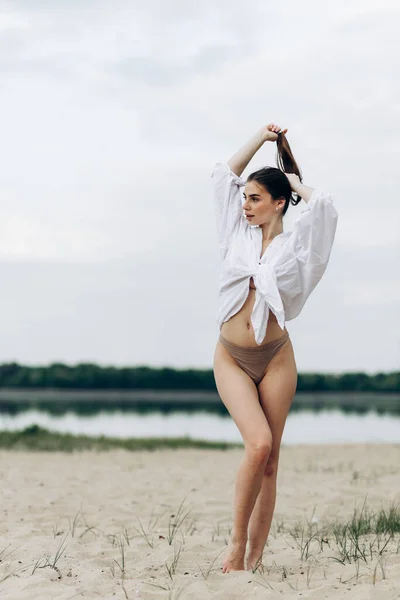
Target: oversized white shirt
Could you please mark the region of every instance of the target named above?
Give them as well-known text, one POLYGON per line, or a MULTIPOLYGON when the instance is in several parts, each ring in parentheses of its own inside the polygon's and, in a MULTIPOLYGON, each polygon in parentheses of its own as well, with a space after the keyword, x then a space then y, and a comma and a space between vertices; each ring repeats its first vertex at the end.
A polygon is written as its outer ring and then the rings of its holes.
MULTIPOLYGON (((257 225, 250 225, 245 217, 242 205, 242 192, 240 188, 246 184, 245 180, 235 174, 225 162, 217 162, 212 170, 213 189, 216 213, 219 244, 222 263, 220 275, 219 306, 217 321, 219 328, 241 309, 248 296, 250 278, 253 277, 256 288, 254 305, 251 318, 257 344, 260 345, 265 337, 270 309, 275 315, 279 326, 284 329, 285 323, 299 315, 307 299, 318 283, 326 269, 335 236, 338 214, 330 194, 315 189, 306 205, 295 221, 293 229, 275 236, 260 259, 262 248, 262 228, 257 225)), ((289 209, 295 210, 298 208, 290 204, 289 209)))

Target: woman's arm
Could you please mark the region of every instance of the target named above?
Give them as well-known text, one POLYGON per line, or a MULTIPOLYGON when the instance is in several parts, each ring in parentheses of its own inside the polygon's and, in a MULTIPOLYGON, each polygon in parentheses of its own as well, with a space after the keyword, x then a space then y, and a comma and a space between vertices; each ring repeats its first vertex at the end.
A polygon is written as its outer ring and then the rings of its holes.
POLYGON ((307 204, 311 197, 311 196, 314 191, 314 188, 301 183, 299 178, 296 174, 292 173, 285 173, 291 185, 292 191, 299 195, 307 204))
POLYGON ((311 197, 312 193, 314 192, 314 188, 311 187, 304 184, 299 184, 294 191, 307 203, 311 197))
MULTIPOLYGON (((276 141, 278 138, 278 134, 282 129, 273 123, 271 123, 266 126, 264 126, 252 136, 248 142, 243 146, 231 157, 227 163, 233 172, 238 176, 240 176, 254 155, 261 147, 265 141, 276 141)), ((283 132, 284 133, 288 132, 286 128, 283 132)))

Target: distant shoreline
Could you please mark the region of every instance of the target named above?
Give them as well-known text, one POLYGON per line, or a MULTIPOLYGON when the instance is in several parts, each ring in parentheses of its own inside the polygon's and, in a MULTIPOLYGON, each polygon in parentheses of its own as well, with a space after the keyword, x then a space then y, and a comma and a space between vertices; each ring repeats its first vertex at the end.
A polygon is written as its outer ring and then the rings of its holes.
POLYGON ((0 449, 7 450, 27 450, 67 452, 87 450, 106 451, 117 449, 124 449, 130 451, 188 448, 224 450, 241 448, 243 444, 237 443, 220 441, 196 440, 188 437, 172 438, 151 437, 147 438, 118 438, 100 435, 93 436, 78 434, 55 432, 35 425, 31 425, 22 430, 12 431, 0 431, 0 449))
MULTIPOLYGON (((53 388, 65 390, 95 390, 152 391, 159 390, 205 392, 217 393, 213 369, 160 367, 140 366, 102 366, 91 363, 82 363, 71 365, 60 363, 53 363, 49 365, 21 365, 15 362, 0 364, 0 389, 32 389, 53 388)), ((359 370, 339 373, 309 372, 298 372, 297 391, 313 393, 318 392, 375 392, 400 393, 400 371, 378 372, 371 375, 359 370)))

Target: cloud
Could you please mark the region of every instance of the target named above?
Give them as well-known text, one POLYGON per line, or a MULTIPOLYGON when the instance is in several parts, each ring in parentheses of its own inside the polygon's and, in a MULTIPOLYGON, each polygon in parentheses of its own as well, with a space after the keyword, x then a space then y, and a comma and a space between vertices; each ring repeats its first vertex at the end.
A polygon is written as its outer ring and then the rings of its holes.
POLYGON ((162 86, 174 87, 179 83, 193 77, 193 78, 215 72, 218 68, 239 56, 243 56, 240 48, 234 45, 228 46, 217 46, 215 45, 201 50, 194 56, 179 63, 160 58, 142 57, 127 57, 110 67, 110 72, 120 74, 128 78, 133 81, 155 87, 162 86))
MULTIPOLYGON (((210 176, 214 161, 228 159, 260 126, 270 121, 289 127, 288 138, 308 184, 332 192, 340 216, 332 261, 322 282, 300 316, 291 324, 300 369, 391 368, 398 362, 398 289, 395 278, 399 254, 398 160, 399 90, 393 73, 398 72, 397 4, 389 0, 322 5, 313 0, 275 4, 222 2, 143 1, 117 1, 111 6, 88 0, 57 2, 21 1, 3 2, 0 9, 0 90, 2 97, 0 156, 0 252, 6 292, 4 302, 6 318, 1 323, 2 360, 21 357, 25 361, 84 358, 103 361, 210 365, 213 351, 218 280, 217 248, 210 176), (34 333, 25 345, 26 327, 34 333), (343 332, 353 341, 343 347, 343 332), (374 344, 386 349, 376 355, 374 344), (17 306, 15 319, 7 318, 17 306)), ((275 146, 266 144, 251 161, 243 176, 266 164, 275 165, 275 146)), ((284 228, 291 229, 296 208, 285 217, 284 228)))

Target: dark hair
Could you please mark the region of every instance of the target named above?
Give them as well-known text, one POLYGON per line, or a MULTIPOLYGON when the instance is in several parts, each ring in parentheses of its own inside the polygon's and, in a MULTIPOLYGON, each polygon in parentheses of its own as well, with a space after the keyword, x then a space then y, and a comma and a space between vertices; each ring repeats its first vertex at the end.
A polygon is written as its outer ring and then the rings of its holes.
POLYGON ((271 167, 264 167, 252 173, 248 176, 247 181, 254 181, 262 185, 271 195, 275 201, 284 196, 285 204, 282 213, 283 216, 288 209, 290 201, 295 206, 302 200, 299 195, 292 193, 290 182, 284 173, 293 173, 299 176, 301 182, 302 176, 299 168, 294 158, 289 144, 286 137, 283 133, 278 133, 277 146, 276 162, 279 168, 271 167))

